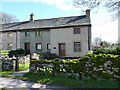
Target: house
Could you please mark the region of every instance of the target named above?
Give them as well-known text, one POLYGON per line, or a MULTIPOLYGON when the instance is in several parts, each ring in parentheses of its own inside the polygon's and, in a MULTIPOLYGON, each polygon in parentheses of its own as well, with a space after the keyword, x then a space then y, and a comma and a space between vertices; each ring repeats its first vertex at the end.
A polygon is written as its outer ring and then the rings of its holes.
POLYGON ((86 10, 86 14, 85 15, 77 16, 63 17, 46 19, 42 19, 34 20, 34 16, 32 13, 30 16, 30 20, 28 21, 19 22, 3 24, 2 27, 2 29, 0 31, 0 37, 1 39, 0 44, 0 48, 4 50, 14 50, 20 48, 24 49, 25 50, 25 54, 28 54, 36 52, 44 52, 49 51, 60 56, 71 57, 84 56, 90 49, 91 51, 91 27, 90 14, 90 10, 86 10))

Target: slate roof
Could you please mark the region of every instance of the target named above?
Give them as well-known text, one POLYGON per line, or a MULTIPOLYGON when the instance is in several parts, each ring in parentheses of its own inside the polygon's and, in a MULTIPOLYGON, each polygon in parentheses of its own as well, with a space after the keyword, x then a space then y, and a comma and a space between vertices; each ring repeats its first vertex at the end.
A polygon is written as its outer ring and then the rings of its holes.
POLYGON ((86 15, 81 15, 83 16, 77 16, 63 17, 56 18, 46 19, 42 19, 31 21, 18 22, 14 23, 3 24, 2 27, 2 31, 7 31, 22 30, 35 29, 42 28, 40 29, 45 28, 51 28, 66 27, 76 26, 87 25, 91 25, 90 21, 90 17, 89 19, 86 15))

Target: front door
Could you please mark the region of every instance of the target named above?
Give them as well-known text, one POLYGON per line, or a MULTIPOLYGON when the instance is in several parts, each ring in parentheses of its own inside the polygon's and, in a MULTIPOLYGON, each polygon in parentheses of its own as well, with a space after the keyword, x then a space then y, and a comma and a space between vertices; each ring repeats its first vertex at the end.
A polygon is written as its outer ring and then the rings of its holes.
POLYGON ((25 55, 30 54, 30 43, 25 43, 25 55))
POLYGON ((59 56, 65 56, 65 43, 59 43, 59 56))

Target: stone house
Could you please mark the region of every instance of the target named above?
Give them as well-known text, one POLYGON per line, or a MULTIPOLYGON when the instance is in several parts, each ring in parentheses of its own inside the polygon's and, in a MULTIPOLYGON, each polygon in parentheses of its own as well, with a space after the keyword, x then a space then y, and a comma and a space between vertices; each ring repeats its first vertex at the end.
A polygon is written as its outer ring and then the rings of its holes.
POLYGON ((42 19, 34 20, 34 16, 32 13, 30 16, 30 20, 28 21, 19 22, 3 24, 2 27, 2 29, 0 31, 0 39, 1 37, 0 44, 0 49, 7 50, 14 50, 20 48, 24 49, 25 50, 25 54, 28 54, 36 52, 45 52, 49 51, 60 56, 71 57, 84 56, 90 49, 91 51, 91 25, 90 14, 90 10, 86 10, 86 14, 84 15, 77 16, 63 17, 46 19, 42 19))

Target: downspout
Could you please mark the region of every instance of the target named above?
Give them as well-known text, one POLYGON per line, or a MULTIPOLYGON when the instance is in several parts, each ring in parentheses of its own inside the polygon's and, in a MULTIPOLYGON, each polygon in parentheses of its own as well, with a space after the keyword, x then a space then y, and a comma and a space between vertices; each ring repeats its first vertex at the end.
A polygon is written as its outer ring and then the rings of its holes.
POLYGON ((17 30, 16 32, 16 50, 17 48, 17 30))
POLYGON ((90 27, 88 27, 88 50, 90 51, 91 50, 90 47, 91 38, 90 33, 90 27))

